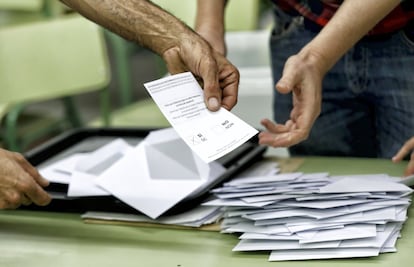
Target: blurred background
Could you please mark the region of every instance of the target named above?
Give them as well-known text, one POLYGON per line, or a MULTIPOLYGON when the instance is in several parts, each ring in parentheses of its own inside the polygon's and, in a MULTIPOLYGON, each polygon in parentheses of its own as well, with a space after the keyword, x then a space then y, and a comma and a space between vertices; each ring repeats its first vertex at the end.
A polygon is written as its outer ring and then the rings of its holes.
MULTIPOLYGON (((56 0, 0 0, 0 87, 2 92, 0 96, 0 114, 1 124, 0 145, 9 149, 22 152, 26 151, 56 135, 71 128, 82 127, 137 127, 144 128, 167 127, 168 124, 143 87, 143 83, 159 78, 167 74, 165 66, 161 59, 150 51, 115 35, 79 16, 56 0), (93 51, 103 51, 93 57, 87 48, 93 51), (76 43, 70 44, 71 40, 83 45, 77 47, 76 43), (67 36, 60 36, 63 28, 67 36), (86 29, 82 37, 80 29, 86 29), (62 19, 72 21, 60 23, 62 19), (96 33, 97 38, 92 41, 92 37, 96 33), (33 93, 43 91, 40 96, 33 93), (67 73, 61 78, 61 72, 67 73), (71 64, 76 66, 69 70, 71 64), (56 87, 63 88, 55 91, 56 87)), ((238 105, 231 111, 256 128, 261 129, 260 118, 272 118, 272 96, 273 84, 271 76, 268 41, 273 22, 271 6, 267 0, 234 0, 228 2, 226 10, 226 39, 229 59, 239 70, 241 75, 238 105)), ((170 12, 192 28, 195 20, 196 0, 155 0, 152 1, 170 12)), ((270 149, 268 153, 280 156, 288 156, 286 149, 270 149)))

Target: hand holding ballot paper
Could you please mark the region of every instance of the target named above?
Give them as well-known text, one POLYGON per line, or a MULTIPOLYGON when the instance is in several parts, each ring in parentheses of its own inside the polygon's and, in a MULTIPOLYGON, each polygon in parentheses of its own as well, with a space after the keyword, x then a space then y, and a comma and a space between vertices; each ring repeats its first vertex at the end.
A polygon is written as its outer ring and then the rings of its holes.
POLYGON ((228 111, 223 108, 216 112, 209 111, 204 103, 203 92, 196 80, 191 73, 188 72, 167 77, 151 82, 144 84, 149 93, 159 107, 166 118, 184 141, 198 156, 206 162, 210 162, 223 156, 247 141, 259 132, 228 111))

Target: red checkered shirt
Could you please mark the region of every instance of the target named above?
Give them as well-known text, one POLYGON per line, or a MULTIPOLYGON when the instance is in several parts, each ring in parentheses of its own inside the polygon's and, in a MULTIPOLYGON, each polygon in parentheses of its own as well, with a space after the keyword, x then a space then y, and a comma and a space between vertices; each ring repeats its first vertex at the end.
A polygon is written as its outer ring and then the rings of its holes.
MULTIPOLYGON (((292 15, 300 15, 322 27, 326 25, 330 19, 335 13, 343 1, 339 0, 319 0, 321 1, 313 0, 273 0, 273 2, 286 12, 292 15)), ((370 35, 387 34, 398 30, 402 28, 414 19, 414 1, 408 0, 409 1, 404 1, 393 10, 368 33, 370 35)))

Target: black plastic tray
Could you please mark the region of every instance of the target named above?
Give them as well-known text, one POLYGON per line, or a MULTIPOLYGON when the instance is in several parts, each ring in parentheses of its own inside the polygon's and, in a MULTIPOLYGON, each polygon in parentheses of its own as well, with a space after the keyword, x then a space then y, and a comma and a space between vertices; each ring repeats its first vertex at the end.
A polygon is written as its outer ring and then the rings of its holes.
MULTIPOLYGON (((152 129, 112 128, 81 128, 64 133, 40 146, 25 153, 26 158, 36 167, 42 167, 75 153, 86 152, 91 152, 117 138, 121 138, 132 145, 138 144, 152 129)), ((227 170, 222 176, 201 188, 177 204, 166 213, 173 214, 179 213, 194 207, 207 198, 211 189, 218 186, 255 162, 261 159, 266 149, 264 146, 258 145, 256 136, 232 152, 223 157, 218 160, 227 170)), ((68 188, 66 184, 51 183, 46 189, 52 195, 53 199, 49 205, 43 207, 32 205, 23 208, 27 209, 36 210, 70 212, 103 211, 109 212, 138 213, 138 211, 112 196, 76 197, 69 197, 66 195, 68 188)))

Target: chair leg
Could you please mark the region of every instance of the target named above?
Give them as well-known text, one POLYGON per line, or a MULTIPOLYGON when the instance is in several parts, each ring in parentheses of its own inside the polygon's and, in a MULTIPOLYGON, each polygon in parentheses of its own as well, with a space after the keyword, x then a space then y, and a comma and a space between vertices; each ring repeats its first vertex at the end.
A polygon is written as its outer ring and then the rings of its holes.
POLYGON ((63 14, 64 12, 64 8, 63 4, 55 0, 44 0, 43 13, 43 15, 47 18, 54 18, 63 14))
POLYGON ((115 68, 114 73, 116 73, 118 84, 118 89, 120 92, 120 101, 121 106, 125 106, 132 103, 132 90, 130 68, 130 51, 129 44, 125 40, 118 36, 110 32, 105 31, 106 35, 114 54, 115 68))
POLYGON ((77 108, 76 107, 73 97, 63 97, 62 100, 64 104, 66 116, 73 127, 77 128, 83 126, 83 121, 82 123, 81 117, 77 108))
POLYGON ((18 152, 22 152, 22 148, 19 144, 18 138, 17 127, 18 118, 20 114, 23 110, 25 105, 21 104, 17 104, 14 108, 9 111, 5 117, 5 133, 3 138, 4 140, 5 146, 10 150, 18 152))
POLYGON ((108 127, 111 123, 110 112, 110 103, 109 92, 109 88, 105 88, 101 91, 100 96, 100 108, 101 116, 103 119, 104 126, 108 127))
POLYGON ((20 135, 18 128, 19 118, 26 106, 23 104, 16 105, 6 114, 4 122, 4 131, 3 138, 5 146, 7 149, 18 152, 24 152, 25 149, 35 141, 39 141, 44 138, 51 134, 55 134, 61 132, 65 127, 65 123, 62 121, 58 121, 50 123, 45 127, 31 130, 20 135))

